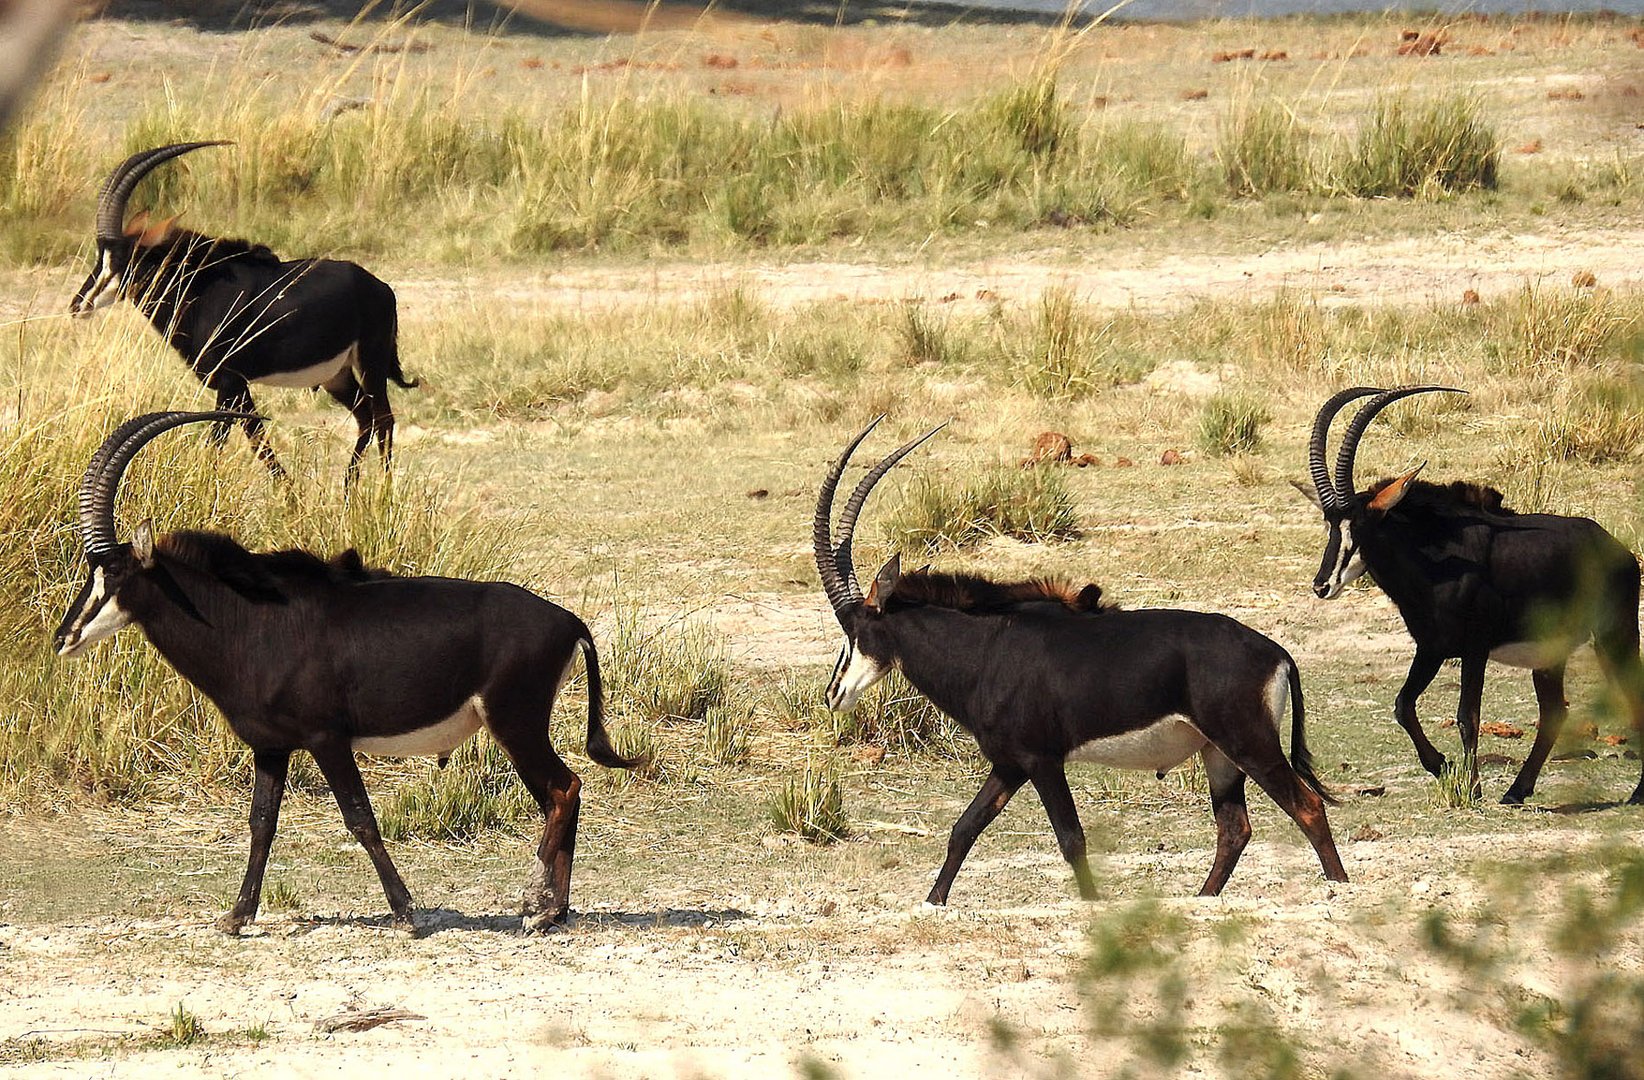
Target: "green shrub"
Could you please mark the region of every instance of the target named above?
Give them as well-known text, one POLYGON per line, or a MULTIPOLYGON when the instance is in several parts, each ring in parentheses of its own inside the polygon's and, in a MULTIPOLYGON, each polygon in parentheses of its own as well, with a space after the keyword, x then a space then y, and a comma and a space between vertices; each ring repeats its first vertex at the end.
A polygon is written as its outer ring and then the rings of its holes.
POLYGON ((1407 197, 1496 187, 1500 149, 1497 133, 1482 119, 1477 101, 1457 94, 1418 102, 1399 94, 1378 99, 1350 150, 1337 169, 1337 187, 1358 197, 1407 197))
POLYGON ((1310 134, 1299 123, 1293 113, 1279 102, 1270 99, 1255 103, 1241 101, 1225 118, 1217 145, 1217 159, 1228 190, 1237 196, 1261 196, 1275 193, 1307 190, 1312 186, 1310 134))
POLYGON ((808 763, 802 776, 786 780, 770 802, 771 821, 779 831, 795 833, 805 840, 816 843, 831 843, 844 838, 850 833, 844 808, 842 788, 831 766, 818 769, 808 763))
POLYGON ((440 841, 469 841, 493 829, 515 825, 538 813, 534 801, 521 783, 506 753, 486 734, 459 747, 444 769, 432 768, 426 776, 398 789, 381 804, 378 814, 380 831, 386 840, 420 839, 440 841))
POLYGON ((1271 414, 1264 402, 1244 391, 1220 391, 1207 400, 1200 410, 1198 444, 1206 452, 1216 457, 1252 453, 1261 447, 1261 428, 1271 420, 1271 414))
POLYGON ((1073 501, 1060 472, 1054 470, 997 467, 970 478, 958 481, 921 475, 887 519, 887 529, 896 549, 909 553, 928 554, 947 548, 965 548, 993 536, 1005 536, 1028 542, 1050 542, 1075 538, 1079 535, 1078 520, 1073 501))

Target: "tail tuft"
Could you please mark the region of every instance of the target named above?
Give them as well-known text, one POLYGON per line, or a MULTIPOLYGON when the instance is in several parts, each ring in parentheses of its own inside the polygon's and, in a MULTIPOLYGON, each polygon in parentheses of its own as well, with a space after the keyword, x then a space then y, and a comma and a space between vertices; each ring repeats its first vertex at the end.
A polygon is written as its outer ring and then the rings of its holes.
POLYGON ((603 720, 603 693, 597 652, 591 638, 583 638, 578 641, 583 651, 588 687, 588 730, 586 748, 588 756, 598 764, 611 768, 632 769, 642 764, 644 759, 624 757, 616 751, 603 720))
POLYGON ((1290 760, 1294 770, 1303 783, 1317 794, 1327 805, 1338 805, 1338 800, 1316 775, 1311 754, 1305 742, 1304 718, 1305 712, 1299 670, 1293 659, 1287 659, 1289 670, 1288 676, 1292 714, 1292 734, 1290 760))

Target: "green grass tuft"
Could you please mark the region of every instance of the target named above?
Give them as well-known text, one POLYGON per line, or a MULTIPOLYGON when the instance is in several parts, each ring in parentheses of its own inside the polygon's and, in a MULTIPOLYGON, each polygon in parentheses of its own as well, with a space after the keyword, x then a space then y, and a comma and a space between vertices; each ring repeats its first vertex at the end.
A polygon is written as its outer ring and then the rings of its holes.
POLYGON ((1469 96, 1452 95, 1417 101, 1401 94, 1378 99, 1349 151, 1336 167, 1336 186, 1347 193, 1363 198, 1430 196, 1497 186, 1501 142, 1493 128, 1483 119, 1479 103, 1469 96))
POLYGON ((1198 429, 1198 445, 1215 458, 1253 453, 1261 447, 1261 430, 1271 419, 1271 413, 1264 402, 1246 391, 1221 391, 1210 397, 1200 409, 1198 429))
POLYGON ((923 555, 950 548, 965 548, 997 535, 1029 542, 1045 543, 1076 538, 1080 534, 1077 513, 1060 471, 998 467, 961 481, 920 476, 887 519, 887 530, 895 547, 902 552, 923 555))
POLYGON ((771 821, 779 831, 794 833, 809 842, 827 844, 843 839, 849 835, 849 824, 845 813, 842 789, 838 779, 831 767, 817 768, 808 763, 802 777, 788 779, 773 797, 770 806, 771 821))

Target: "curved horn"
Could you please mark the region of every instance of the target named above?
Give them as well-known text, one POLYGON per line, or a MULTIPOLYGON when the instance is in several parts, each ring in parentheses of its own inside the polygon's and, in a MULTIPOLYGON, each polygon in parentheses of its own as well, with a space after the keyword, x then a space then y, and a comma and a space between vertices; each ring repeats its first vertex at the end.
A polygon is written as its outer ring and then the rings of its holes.
POLYGON ((78 527, 88 559, 116 548, 113 508, 120 480, 126 467, 144 444, 170 428, 197 421, 247 419, 255 414, 219 410, 198 412, 171 411, 150 413, 128 420, 106 439, 95 454, 83 476, 78 493, 78 527))
POLYGON ((1383 391, 1359 409, 1346 429, 1338 452, 1335 477, 1335 486, 1344 501, 1352 498, 1354 493, 1354 469, 1357 446, 1369 424, 1384 407, 1404 397, 1426 392, 1441 392, 1468 393, 1458 388, 1434 385, 1423 385, 1397 388, 1383 391))
POLYGON ((826 594, 836 613, 851 603, 850 589, 840 572, 831 538, 831 521, 833 500, 839 480, 851 457, 860 444, 878 425, 885 417, 881 414, 853 439, 830 469, 821 486, 813 526, 813 546, 817 568, 826 594))
POLYGON ((840 538, 834 554, 837 570, 848 590, 847 603, 861 602, 864 598, 854 570, 851 547, 856 521, 866 499, 879 480, 903 458, 947 425, 947 421, 906 443, 880 461, 857 485, 840 516, 840 538))
POLYGON ((167 161, 194 150, 210 146, 229 145, 229 141, 218 140, 173 144, 138 152, 129 157, 109 175, 99 194, 96 222, 96 235, 98 240, 118 240, 122 235, 127 201, 139 183, 150 171, 167 161))
POLYGON ((1382 392, 1380 388, 1359 386, 1342 390, 1327 400, 1316 415, 1313 425, 1308 450, 1308 461, 1311 478, 1321 506, 1326 511, 1344 509, 1352 492, 1340 493, 1331 482, 1329 471, 1325 461, 1329 428, 1336 414, 1349 402, 1357 398, 1382 392))

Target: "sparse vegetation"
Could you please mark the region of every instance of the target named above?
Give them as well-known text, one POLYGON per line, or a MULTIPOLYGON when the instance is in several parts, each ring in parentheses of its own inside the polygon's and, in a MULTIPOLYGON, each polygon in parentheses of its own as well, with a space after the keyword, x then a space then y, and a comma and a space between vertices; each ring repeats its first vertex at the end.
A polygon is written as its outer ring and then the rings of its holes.
POLYGON ((887 529, 897 549, 919 554, 969 547, 993 535, 1040 543, 1072 539, 1078 535, 1078 522, 1073 499, 1059 473, 1041 469, 1022 470, 1000 467, 962 480, 921 475, 885 517, 887 529))
POLYGON ((1263 402, 1246 391, 1221 391, 1209 398, 1201 408, 1199 416, 1198 445, 1214 457, 1249 454, 1261 448, 1261 428, 1271 420, 1271 413, 1263 402))
POLYGON ((524 822, 539 812, 505 753, 487 736, 481 735, 458 748, 444 768, 432 767, 423 777, 403 785, 379 802, 379 827, 384 838, 391 841, 415 838, 447 842, 470 840, 487 831, 524 822))
POLYGON ((1493 127, 1484 120, 1479 103, 1470 97, 1453 95, 1417 101, 1400 94, 1378 99, 1345 160, 1336 169, 1336 182, 1344 191, 1359 197, 1394 196, 1430 196, 1498 186, 1500 141, 1493 127))
POLYGON ((1238 196, 1262 196, 1276 193, 1307 190, 1313 183, 1310 158, 1309 134, 1293 113, 1276 100, 1265 99, 1258 101, 1245 100, 1237 102, 1224 121, 1217 149, 1218 162, 1229 190, 1238 196))
MULTIPOLYGON (((747 1012, 717 993, 755 970, 794 1006, 760 1013, 758 1038, 811 1048, 816 1071, 872 1072, 875 1039, 823 1010, 954 969, 997 990, 976 1008, 895 1014, 904 1043, 1011 1076, 1191 1072, 1274 1076, 1513 1069, 1538 1075, 1623 1076, 1636 1044, 1637 909, 1624 810, 1522 814, 1429 782, 1387 714, 1409 655, 1387 645, 1403 631, 1369 584, 1332 606, 1307 602, 1318 516, 1292 492, 1316 404, 1341 385, 1443 383, 1472 391, 1400 404, 1367 441, 1361 480, 1429 461, 1424 478, 1484 480, 1520 509, 1592 515, 1635 548, 1641 298, 1618 247, 1637 225, 1640 170, 1623 122, 1632 21, 1457 18, 1441 59, 1393 61, 1398 25, 1380 16, 1096 28, 1050 49, 1031 27, 774 24, 751 32, 477 37, 449 27, 391 32, 427 52, 341 54, 293 23, 239 38, 143 22, 143 50, 117 49, 94 22, 0 158, 0 642, 0 955, 35 992, 9 1003, 0 1064, 255 1068, 271 1048, 299 1071, 343 1042, 306 1035, 342 993, 329 966, 344 954, 365 990, 381 955, 440 953, 416 996, 439 994, 438 1028, 541 988, 543 948, 574 969, 667 978, 566 980, 567 1015, 611 1017, 532 1033, 622 1073, 668 1067, 634 1031, 665 1022, 684 1045, 750 1046, 747 1012), (62 296, 85 271, 94 188, 115 159, 154 140, 222 136, 240 141, 161 171, 134 202, 283 252, 356 257, 399 289, 406 368, 425 385, 395 400, 402 430, 392 484, 372 471, 346 508, 337 485, 348 418, 304 391, 258 390, 296 485, 274 488, 238 437, 217 454, 197 432, 161 442, 134 467, 119 521, 230 529, 251 547, 360 548, 393 569, 515 580, 583 614, 600 646, 617 749, 649 759, 637 776, 584 763, 585 682, 571 679, 552 718, 555 742, 585 782, 570 951, 511 937, 540 817, 502 755, 482 738, 449 764, 365 760, 368 788, 436 937, 407 947, 384 930, 379 890, 308 757, 299 754, 263 901, 274 917, 247 942, 214 943, 203 923, 236 888, 244 857, 248 753, 134 631, 69 664, 46 641, 83 571, 72 528, 74 483, 99 437, 130 412, 211 400, 126 307, 71 324, 62 296), (838 637, 810 565, 809 517, 818 479, 844 438, 884 411, 878 449, 950 417, 953 424, 881 489, 855 553, 866 573, 893 547, 962 572, 1100 581, 1110 602, 1226 610, 1267 632, 1302 660, 1315 760, 1344 801, 1329 813, 1355 884, 1333 888, 1262 814, 1227 906, 1176 901, 1195 890, 1213 835, 1202 771, 1072 770, 1093 856, 1124 861, 1093 905, 1075 904, 1053 834, 1026 786, 979 843, 947 913, 913 912, 986 768, 969 739, 895 676, 839 717, 820 702, 838 637), (155 967, 224 988, 191 1048, 171 1038, 171 996, 71 1020, 94 1034, 52 1033, 59 974, 116 990, 155 967), (1416 1002, 1444 1041, 1429 1058, 1378 1059, 1379 1018, 1416 1002), (1221 411, 1201 452, 1161 468, 1163 450, 1195 444, 1211 379, 1250 396, 1221 411), (1088 466, 1015 468, 1041 430, 1071 435, 1088 466), (235 993, 270 964, 289 974, 291 1007, 235 993), (1507 849, 1524 857, 1500 896, 1470 858, 1507 849), (1084 924, 1083 1015, 1067 1011, 1069 939, 1084 924), (1427 906, 1442 911, 1449 937, 1422 937, 1427 906), (1427 112, 1487 85, 1469 111, 1427 112), (1447 971, 1450 944, 1482 966, 1447 971)), ((1570 757, 1549 768, 1537 804, 1585 811, 1638 777, 1627 723, 1603 708, 1585 652, 1570 667, 1570 757)), ((1491 675, 1490 716, 1534 716, 1529 679, 1491 675)), ((1481 745, 1486 793, 1499 795, 1528 740, 1481 745)))
POLYGON ((810 842, 822 844, 832 843, 849 836, 849 823, 844 809, 843 792, 836 774, 830 767, 807 764, 801 776, 787 780, 772 799, 770 806, 771 822, 780 831, 793 833, 810 842))

